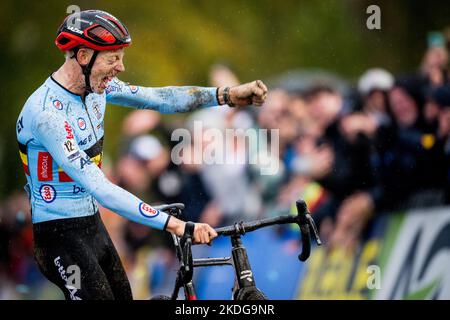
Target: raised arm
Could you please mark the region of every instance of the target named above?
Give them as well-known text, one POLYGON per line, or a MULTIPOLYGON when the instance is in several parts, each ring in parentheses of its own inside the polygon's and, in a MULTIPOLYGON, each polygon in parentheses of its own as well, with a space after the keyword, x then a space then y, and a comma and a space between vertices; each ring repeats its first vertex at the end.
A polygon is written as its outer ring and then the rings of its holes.
POLYGON ((174 87, 175 86, 167 87, 155 88, 131 85, 119 80, 116 78, 111 81, 106 89, 106 96, 107 102, 118 105, 140 109, 151 109, 163 113, 169 113, 186 112, 201 108, 211 107, 219 105, 216 96, 217 88, 211 87, 196 87, 192 86, 174 87))
POLYGON ((140 109, 150 109, 165 113, 188 112, 200 108, 204 108, 226 104, 233 107, 251 105, 261 106, 265 101, 268 89, 263 82, 259 80, 232 87, 201 87, 189 86, 177 87, 173 86, 169 87, 154 88, 131 85, 114 78, 109 84, 106 90, 106 98, 109 103, 140 109))

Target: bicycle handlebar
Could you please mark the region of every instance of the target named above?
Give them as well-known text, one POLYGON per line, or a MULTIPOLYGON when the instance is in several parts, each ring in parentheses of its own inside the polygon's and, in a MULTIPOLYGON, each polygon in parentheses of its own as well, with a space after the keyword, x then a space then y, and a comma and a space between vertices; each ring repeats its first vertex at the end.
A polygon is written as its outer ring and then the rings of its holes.
POLYGON ((242 235, 249 231, 250 232, 265 227, 277 224, 284 224, 295 223, 299 226, 301 235, 302 250, 298 257, 300 261, 304 261, 309 257, 311 248, 310 229, 312 229, 316 241, 319 246, 322 244, 315 224, 307 208, 307 206, 304 200, 296 200, 297 216, 287 215, 253 221, 236 223, 232 226, 228 226, 220 228, 216 228, 215 231, 220 235, 225 236, 242 235))
MULTIPOLYGON (((228 226, 214 229, 219 235, 226 236, 240 235, 265 227, 277 224, 285 224, 296 223, 300 229, 302 248, 301 252, 298 257, 301 262, 307 260, 310 255, 311 245, 311 238, 310 231, 312 230, 314 236, 317 244, 320 246, 322 244, 314 221, 309 212, 306 204, 304 200, 296 200, 297 216, 287 215, 253 221, 236 223, 232 226, 228 226)), ((163 211, 180 218, 182 209, 184 209, 184 205, 180 203, 161 205, 153 208, 163 211)), ((182 247, 184 247, 186 239, 193 236, 193 224, 192 229, 182 238, 182 247)), ((185 256, 180 251, 180 256, 185 256)), ((186 265, 190 264, 185 261, 186 265)), ((190 241, 188 245, 192 245, 190 241)))

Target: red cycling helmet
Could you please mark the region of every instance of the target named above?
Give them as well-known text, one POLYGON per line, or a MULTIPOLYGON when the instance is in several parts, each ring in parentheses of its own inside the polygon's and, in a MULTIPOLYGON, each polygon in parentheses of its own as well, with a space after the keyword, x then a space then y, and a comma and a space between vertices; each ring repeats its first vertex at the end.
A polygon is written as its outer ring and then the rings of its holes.
POLYGON ((57 37, 55 43, 61 51, 65 51, 74 50, 72 57, 76 59, 78 63, 77 54, 78 49, 82 47, 87 47, 93 49, 94 53, 87 65, 80 65, 85 78, 85 85, 86 95, 93 92, 90 83, 90 77, 91 71, 99 51, 109 50, 113 50, 125 47, 131 45, 131 38, 127 29, 119 20, 109 13, 99 10, 87 10, 85 11, 77 12, 67 16, 59 28, 57 33, 57 37))
POLYGON ((61 51, 67 51, 80 46, 88 47, 98 51, 107 50, 113 50, 131 45, 131 37, 125 25, 112 15, 106 12, 99 10, 86 10, 69 15, 65 19, 58 30, 55 43, 61 51))

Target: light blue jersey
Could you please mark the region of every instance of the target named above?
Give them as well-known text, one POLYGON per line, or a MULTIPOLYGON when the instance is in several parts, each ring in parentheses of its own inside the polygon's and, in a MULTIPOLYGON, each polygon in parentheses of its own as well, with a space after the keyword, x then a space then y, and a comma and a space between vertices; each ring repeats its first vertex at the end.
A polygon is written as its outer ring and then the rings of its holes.
POLYGON ((174 87, 152 88, 129 85, 115 78, 111 81, 103 94, 89 94, 83 103, 81 96, 72 93, 61 86, 51 77, 28 98, 17 120, 17 137, 19 144, 20 156, 25 170, 32 212, 32 222, 37 223, 51 220, 87 216, 95 214, 98 209, 97 201, 103 206, 133 221, 161 230, 165 229, 168 218, 167 214, 156 210, 132 194, 110 182, 101 170, 104 130, 104 121, 106 102, 141 109, 150 109, 165 113, 185 112, 198 108, 217 106, 216 88, 188 87, 174 87))

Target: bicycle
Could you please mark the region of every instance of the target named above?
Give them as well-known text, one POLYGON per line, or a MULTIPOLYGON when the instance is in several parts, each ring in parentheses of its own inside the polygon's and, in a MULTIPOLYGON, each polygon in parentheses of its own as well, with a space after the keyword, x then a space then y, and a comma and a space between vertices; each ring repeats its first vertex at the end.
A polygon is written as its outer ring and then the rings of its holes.
MULTIPOLYGON (((311 239, 310 230, 312 230, 316 241, 319 246, 322 244, 315 223, 308 210, 306 203, 302 200, 296 201, 297 212, 297 216, 287 215, 245 222, 240 222, 233 225, 215 229, 219 236, 228 236, 231 238, 232 250, 232 257, 216 258, 208 258, 194 259, 192 255, 192 239, 194 228, 194 223, 187 222, 184 235, 181 238, 172 234, 178 260, 180 264, 176 279, 174 288, 171 296, 161 295, 153 297, 152 300, 177 300, 179 291, 183 287, 186 300, 197 300, 196 294, 192 278, 194 268, 205 267, 231 265, 235 271, 235 283, 233 289, 233 300, 267 300, 265 294, 260 290, 256 286, 246 249, 243 244, 241 237, 246 233, 254 231, 261 228, 276 225, 295 223, 299 225, 301 236, 302 250, 298 257, 299 260, 303 262, 307 260, 310 254, 311 246, 311 239)), ((159 206, 155 208, 181 219, 184 204, 180 203, 173 203, 159 206)))

